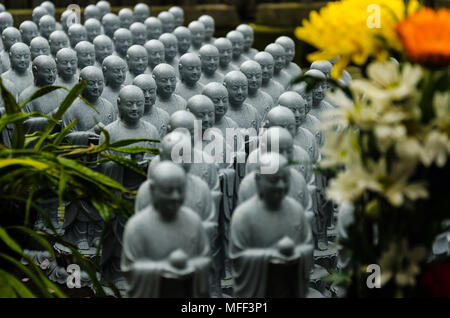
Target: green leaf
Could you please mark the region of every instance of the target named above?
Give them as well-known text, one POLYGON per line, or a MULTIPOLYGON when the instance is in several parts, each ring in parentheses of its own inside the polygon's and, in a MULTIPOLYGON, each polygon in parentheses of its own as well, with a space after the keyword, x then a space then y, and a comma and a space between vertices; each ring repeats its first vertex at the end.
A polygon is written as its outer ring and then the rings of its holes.
MULTIPOLYGON (((0 77, 0 87, 1 93, 4 103, 5 109, 7 114, 11 115, 16 114, 21 112, 21 111, 16 101, 14 96, 9 92, 3 84, 3 82, 0 77)), ((24 147, 25 137, 23 122, 17 120, 14 124, 14 130, 12 138, 12 148, 22 149, 24 147)))
POLYGON ((15 229, 27 234, 37 241, 37 242, 49 252, 52 257, 54 257, 54 251, 52 247, 48 241, 42 236, 37 232, 29 228, 22 226, 11 226, 6 229, 15 229))
POLYGON ((109 150, 121 153, 133 154, 140 153, 148 153, 158 155, 160 151, 159 148, 151 147, 144 147, 137 146, 133 147, 127 147, 113 148, 109 148, 109 150))
POLYGON ((28 290, 26 286, 11 274, 5 271, 0 269, 0 275, 6 282, 15 292, 17 295, 23 298, 35 298, 35 296, 32 292, 28 290))
POLYGON ((9 235, 3 227, 0 227, 0 239, 10 248, 14 251, 21 255, 23 255, 23 251, 19 244, 16 243, 9 235))
POLYGON ((53 142, 53 145, 57 146, 61 144, 61 143, 67 135, 72 129, 75 125, 77 121, 76 119, 75 119, 61 130, 61 131, 58 135, 53 142))
POLYGON ((67 90, 68 89, 62 86, 53 85, 49 85, 49 86, 42 87, 35 91, 29 98, 19 105, 20 108, 22 108, 28 103, 36 99, 49 93, 58 89, 63 89, 67 90))
POLYGON ((160 140, 154 139, 140 138, 136 138, 138 139, 123 139, 112 143, 108 146, 115 148, 122 147, 139 142, 143 142, 147 141, 152 142, 160 142, 160 140))
POLYGON ((58 221, 61 226, 64 220, 65 210, 65 209, 63 201, 63 196, 67 181, 67 176, 62 170, 61 172, 58 187, 58 203, 59 207, 58 216, 58 221))
POLYGON ((119 155, 117 155, 106 153, 101 153, 101 155, 125 167, 145 177, 148 175, 142 170, 142 169, 136 162, 132 160, 119 155))

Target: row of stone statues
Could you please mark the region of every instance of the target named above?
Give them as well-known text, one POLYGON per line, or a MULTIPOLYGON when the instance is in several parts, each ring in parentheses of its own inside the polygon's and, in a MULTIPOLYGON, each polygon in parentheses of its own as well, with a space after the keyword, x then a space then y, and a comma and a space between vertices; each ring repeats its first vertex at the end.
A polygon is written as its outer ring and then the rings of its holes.
MULTIPOLYGON (((59 22, 54 19, 54 5, 47 0, 33 10, 32 21, 24 21, 19 29, 14 29, 12 16, 6 11, 0 13, 2 82, 20 102, 24 102, 39 88, 49 85, 59 85, 69 89, 82 80, 86 81, 86 88, 62 118, 62 126, 76 122, 68 137, 74 144, 85 145, 102 142, 101 128, 109 132, 111 142, 135 138, 159 139, 161 143, 143 142, 134 145, 160 148, 160 155, 125 155, 149 171, 147 179, 114 162, 91 167, 137 191, 136 199, 128 198, 135 206, 135 215, 127 222, 118 214, 105 224, 91 203, 80 198, 66 203, 64 224, 58 228, 66 240, 88 256, 94 256, 103 230, 104 237, 100 263, 103 274, 102 283, 112 282, 121 290, 134 297, 222 297, 226 282, 232 281, 233 296, 242 297, 311 297, 310 274, 314 270, 313 251, 328 251, 329 228, 333 226, 334 205, 324 197, 326 179, 313 169, 321 159, 319 148, 325 141, 320 129, 321 114, 335 107, 325 96, 332 65, 329 61, 314 62, 306 74, 325 80, 309 93, 304 83, 291 85, 291 81, 303 73, 294 62, 295 43, 284 35, 260 52, 253 48, 253 29, 244 23, 222 38, 214 38, 214 18, 204 15, 184 28, 184 11, 176 6, 151 18, 148 6, 142 3, 113 15, 106 0, 84 8, 84 25, 74 22, 72 10, 64 11, 59 22)), ((52 115, 68 93, 65 89, 57 89, 26 104, 23 111, 52 115)), ((38 117, 27 120, 27 134, 42 129, 47 119, 38 117)), ((58 203, 57 198, 45 207, 57 227, 58 203)), ((12 130, 8 127, 2 134, 2 143, 8 145, 12 130)), ((347 85, 351 79, 347 72, 340 81, 347 85)), ((59 244, 56 248, 60 253, 69 253, 59 244)))

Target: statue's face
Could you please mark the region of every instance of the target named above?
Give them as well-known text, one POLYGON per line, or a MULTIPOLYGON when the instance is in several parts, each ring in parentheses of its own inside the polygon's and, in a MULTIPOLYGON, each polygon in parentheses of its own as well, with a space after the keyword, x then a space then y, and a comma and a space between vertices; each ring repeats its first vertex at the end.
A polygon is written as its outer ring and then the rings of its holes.
POLYGON ((325 84, 324 82, 321 82, 313 89, 312 94, 312 101, 314 105, 318 105, 324 98, 325 96, 324 92, 325 84))
POLYGON ((173 219, 178 211, 182 205, 185 197, 185 180, 177 178, 173 178, 167 178, 158 182, 153 183, 151 188, 153 205, 161 215, 164 219, 173 219))
POLYGON ((204 23, 205 29, 205 38, 209 38, 208 39, 212 37, 214 33, 215 29, 215 27, 213 23, 209 22, 208 23, 204 23))
POLYGON ((144 22, 149 16, 149 11, 145 8, 138 8, 138 9, 134 11, 134 18, 136 22, 139 22, 144 23, 144 22))
MULTIPOLYGON (((300 126, 301 123, 304 118, 303 117, 305 116, 304 107, 299 107, 299 105, 297 105, 291 104, 285 107, 289 108, 293 113, 295 118, 296 127, 300 126), (300 108, 304 109, 303 110, 303 116, 300 112, 300 108)), ((285 128, 289 130, 287 127, 283 127, 285 128)), ((294 135, 292 136, 295 136, 295 132, 294 135)))
POLYGON ((40 86, 53 85, 56 79, 57 71, 56 65, 52 63, 47 63, 38 67, 36 72, 33 73, 36 79, 37 84, 40 86))
POLYGON ((217 69, 219 65, 219 54, 215 54, 212 52, 206 54, 202 54, 200 58, 201 60, 203 70, 207 73, 214 73, 217 69))
POLYGON ((252 46, 254 41, 254 36, 252 32, 245 32, 244 34, 243 32, 244 40, 244 44, 243 46, 245 50, 249 50, 252 46))
POLYGON ((86 26, 87 36, 89 41, 92 42, 97 36, 101 34, 101 26, 99 25, 88 25, 90 26, 86 26))
POLYGON ((139 29, 135 29, 132 31, 133 43, 133 44, 144 45, 147 39, 147 32, 145 28, 141 29, 140 27, 139 29))
POLYGON ((103 25, 105 34, 109 36, 110 37, 112 37, 115 31, 121 27, 120 22, 118 19, 113 19, 106 21, 103 25))
POLYGON ((209 104, 201 104, 199 103, 192 108, 191 111, 196 118, 196 119, 201 121, 202 123, 202 131, 204 131, 212 127, 214 123, 215 109, 209 104))
POLYGON ((51 33, 55 31, 56 27, 55 21, 53 20, 44 20, 46 21, 42 21, 39 26, 40 32, 42 36, 48 39, 51 33))
POLYGON ((11 32, 3 36, 2 37, 4 46, 9 50, 11 46, 15 44, 16 43, 21 42, 21 37, 20 32, 11 32))
POLYGON ((69 37, 72 47, 73 47, 77 46, 75 45, 82 41, 87 41, 87 32, 83 29, 77 29, 72 32, 69 32, 69 37))
POLYGON ((192 37, 192 44, 195 46, 200 46, 203 42, 205 38, 205 32, 204 28, 200 28, 194 27, 192 28, 190 28, 192 37))
POLYGON ((16 50, 10 52, 10 58, 13 68, 19 72, 23 72, 27 70, 29 66, 30 62, 30 58, 31 56, 30 51, 25 48, 20 48, 22 49, 14 49, 16 50))
POLYGON ((35 27, 30 27, 28 28, 24 28, 22 31, 22 39, 25 44, 29 45, 30 41, 39 35, 38 29, 35 27))
POLYGON ((180 52, 187 52, 190 47, 191 42, 191 38, 190 34, 181 34, 177 36, 178 44, 178 48, 180 52))
POLYGON ((133 16, 131 13, 125 12, 127 13, 119 13, 120 24, 122 28, 124 28, 128 29, 133 22, 133 16))
POLYGON ((117 35, 114 39, 115 45, 115 47, 117 52, 122 55, 126 55, 127 51, 132 44, 132 38, 130 34, 126 33, 122 34, 117 35))
POLYGON ((77 60, 76 56, 71 54, 69 55, 64 54, 58 58, 56 63, 57 65, 58 74, 62 77, 65 78, 71 78, 76 74, 77 68, 77 60))
POLYGON ((178 27, 179 26, 183 25, 184 21, 184 14, 181 12, 174 14, 175 25, 178 27))
POLYGON ((284 68, 285 64, 285 53, 278 52, 273 54, 272 55, 274 59, 275 64, 274 65, 275 70, 280 70, 284 68))
POLYGON ((165 49, 165 56, 166 60, 172 60, 177 55, 178 51, 177 41, 175 40, 171 40, 169 41, 165 41, 164 45, 165 49))
POLYGON ((173 30, 175 26, 175 22, 174 19, 167 17, 164 17, 160 18, 160 19, 162 23, 162 29, 163 33, 171 33, 173 30))
POLYGON ((9 27, 12 27, 13 25, 13 21, 8 18, 5 18, 0 20, 0 31, 3 32, 3 30, 9 27))
POLYGON ((147 32, 148 38, 149 40, 153 39, 157 39, 161 36, 162 32, 162 25, 160 24, 156 24, 156 23, 149 26, 148 24, 147 27, 147 32))
POLYGON ((231 40, 232 44, 232 47, 233 57, 238 57, 242 54, 243 50, 244 41, 241 39, 237 38, 231 40))
POLYGON ((287 194, 289 190, 289 173, 288 168, 282 167, 276 173, 272 174, 257 174, 255 179, 258 192, 260 199, 264 201, 270 208, 278 208, 283 200, 287 194))
POLYGON ((248 80, 248 86, 249 90, 255 91, 259 89, 261 87, 262 83, 262 71, 261 73, 258 69, 255 69, 251 70, 247 70, 243 72, 246 76, 248 80))
POLYGON ((168 96, 172 95, 175 90, 176 86, 176 77, 174 73, 164 72, 164 74, 160 74, 157 76, 155 76, 155 79, 157 86, 159 92, 166 96, 168 96))
POLYGON ((69 46, 69 42, 68 38, 64 37, 60 36, 62 37, 58 37, 52 38, 51 37, 50 44, 51 53, 55 56, 58 51, 63 48, 68 48, 69 46))
POLYGON ((111 85, 111 84, 116 87, 120 87, 124 82, 126 78, 127 67, 126 67, 125 63, 117 63, 111 66, 107 67, 106 66, 106 70, 104 73, 105 78, 108 84, 111 85))
POLYGON ((32 61, 33 60, 38 56, 41 55, 50 55, 50 48, 47 42, 36 42, 31 45, 30 47, 32 61))
MULTIPOLYGON (((292 161, 293 159, 294 150, 293 143, 292 139, 282 138, 280 138, 279 143, 279 154, 283 155, 288 161, 292 161)), ((291 124, 289 125, 281 125, 279 126, 288 130, 292 137, 293 132, 295 137, 295 125, 291 124)))
POLYGON ((95 55, 98 61, 101 63, 107 56, 112 55, 113 51, 113 46, 111 42, 107 41, 103 41, 100 43, 96 43, 95 46, 95 55))
POLYGON ((142 117, 144 113, 144 97, 140 94, 128 94, 120 99, 119 110, 120 118, 124 121, 128 123, 133 124, 137 123, 142 117))
POLYGON ((201 75, 201 63, 197 60, 189 60, 187 61, 183 61, 182 66, 180 70, 180 76, 183 80, 183 81, 191 83, 195 83, 200 79, 201 75))
POLYGON ((78 61, 80 68, 81 69, 87 66, 93 66, 95 62, 95 50, 92 46, 91 48, 84 48, 77 53, 78 61))
POLYGON ((262 79, 266 81, 270 80, 273 76, 274 68, 274 63, 270 61, 261 61, 260 64, 262 71, 262 79))
POLYGON ((149 62, 150 67, 153 68, 159 64, 164 62, 165 58, 165 52, 164 48, 159 48, 155 47, 147 50, 149 62))
POLYGON ((129 55, 128 62, 129 67, 130 71, 136 74, 140 74, 144 73, 148 64, 148 59, 147 54, 144 50, 144 52, 134 52, 129 55))
POLYGON ((285 53, 286 62, 291 63, 295 56, 295 47, 293 46, 286 47, 288 46, 284 47, 285 51, 286 55, 285 53))
POLYGON ((227 84, 227 88, 230 102, 236 104, 242 104, 248 96, 248 86, 247 81, 238 80, 234 80, 227 84))
POLYGON ((221 119, 226 113, 228 109, 229 105, 228 93, 225 91, 220 90, 216 90, 209 94, 208 96, 212 101, 214 105, 215 109, 215 117, 216 121, 221 119))
POLYGON ((298 112, 298 121, 296 115, 296 122, 297 126, 300 126, 305 120, 307 112, 306 111, 306 101, 304 104, 300 104, 298 108, 297 106, 298 112))
POLYGON ((86 10, 85 8, 84 15, 84 20, 86 21, 91 18, 98 20, 102 19, 101 18, 101 15, 100 10, 86 10))
POLYGON ((232 46, 218 46, 219 53, 220 59, 220 64, 224 66, 226 66, 231 62, 232 56, 232 46))
POLYGON ((146 83, 145 85, 141 85, 139 86, 142 90, 144 94, 144 104, 146 107, 150 107, 153 106, 156 100, 156 86, 150 85, 146 83))
POLYGON ((92 75, 87 76, 86 80, 87 84, 84 90, 83 94, 87 97, 95 100, 99 98, 101 95, 103 91, 104 85, 104 81, 102 76, 96 74, 92 74, 92 75))

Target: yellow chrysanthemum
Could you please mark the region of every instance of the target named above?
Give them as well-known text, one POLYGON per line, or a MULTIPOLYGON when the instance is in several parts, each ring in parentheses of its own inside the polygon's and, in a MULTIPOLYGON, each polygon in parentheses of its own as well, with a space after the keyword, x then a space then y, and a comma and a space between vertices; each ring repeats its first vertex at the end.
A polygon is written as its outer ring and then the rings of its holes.
MULTIPOLYGON (((401 43, 398 38, 395 29, 396 24, 405 18, 405 8, 403 0, 344 0, 337 2, 330 2, 318 12, 311 12, 310 19, 303 21, 303 26, 296 29, 295 34, 298 38, 314 46, 319 50, 307 56, 310 61, 339 58, 333 69, 331 74, 333 78, 339 79, 346 66, 351 62, 360 65, 364 64, 368 57, 372 56, 384 61, 388 56, 387 50, 381 38, 384 38, 390 48, 401 50, 401 43)), ((418 10, 419 6, 417 0, 411 0, 408 7, 408 15, 418 10)))

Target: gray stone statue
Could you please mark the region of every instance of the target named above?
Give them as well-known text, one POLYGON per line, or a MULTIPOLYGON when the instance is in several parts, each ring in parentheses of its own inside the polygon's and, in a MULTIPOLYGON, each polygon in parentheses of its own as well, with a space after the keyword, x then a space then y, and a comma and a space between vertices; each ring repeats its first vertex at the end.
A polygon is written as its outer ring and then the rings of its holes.
MULTIPOLYGON (((46 9, 49 15, 50 15, 55 18, 55 5, 50 1, 45 1, 41 3, 40 6, 46 9)), ((55 26, 56 26, 56 30, 58 30, 62 31, 63 29, 61 23, 60 23, 56 21, 55 26)))
POLYGON ((228 72, 235 70, 239 70, 237 67, 232 64, 231 65, 232 55, 232 43, 226 38, 222 37, 215 40, 214 44, 219 51, 219 66, 217 70, 217 72, 218 72, 225 76, 228 72))
POLYGON ((262 81, 261 90, 265 92, 271 96, 274 101, 277 101, 280 95, 284 92, 284 88, 281 84, 277 82, 272 79, 274 71, 274 60, 271 54, 264 52, 260 52, 255 55, 254 60, 260 64, 262 71, 262 81))
POLYGON ((320 83, 313 88, 312 93, 312 107, 310 113, 321 121, 321 114, 330 110, 334 109, 334 107, 328 103, 325 99, 325 91, 327 87, 325 74, 320 71, 315 69, 311 69, 304 74, 309 75, 319 79, 325 80, 320 83))
MULTIPOLYGON (((69 25, 69 20, 72 21, 74 21, 74 16, 75 18, 74 12, 71 10, 66 9, 61 15, 60 18, 62 29, 67 35, 68 31, 69 25)), ((34 19, 33 20, 34 22, 34 19)))
POLYGON ((232 59, 231 63, 236 67, 239 68, 241 64, 249 59, 245 55, 241 54, 243 53, 244 43, 244 37, 241 32, 235 31, 231 31, 227 33, 227 39, 229 39, 232 44, 232 59))
POLYGON ((48 40, 49 38, 50 34, 56 30, 56 22, 54 18, 50 15, 45 15, 40 19, 39 24, 39 29, 40 35, 48 40))
POLYGON ((286 90, 290 84, 291 77, 288 73, 283 70, 286 64, 286 53, 282 45, 273 43, 266 46, 265 51, 271 54, 274 60, 274 67, 273 80, 279 82, 286 90))
POLYGON ((95 54, 97 66, 101 66, 103 62, 104 59, 108 56, 112 55, 114 48, 114 46, 112 40, 108 36, 104 35, 100 35, 95 38, 93 42, 95 50, 95 54))
POLYGON ((200 22, 204 24, 205 30, 204 44, 211 44, 217 39, 213 37, 215 30, 215 22, 213 18, 211 16, 207 15, 203 15, 198 18, 199 23, 200 22))
POLYGON ((303 207, 293 199, 286 195, 289 190, 290 169, 286 166, 287 160, 278 154, 269 153, 261 156, 257 171, 254 176, 258 195, 255 195, 237 207, 232 217, 230 256, 232 260, 232 265, 234 282, 233 291, 235 297, 307 297, 310 271, 313 265, 313 239, 311 229, 303 207), (266 169, 276 171, 275 173, 264 173, 266 169))
POLYGON ((73 24, 69 27, 68 32, 68 34, 70 42, 72 48, 75 48, 76 44, 77 44, 82 41, 88 41, 86 28, 83 25, 79 24, 73 24))
POLYGON ((97 5, 89 4, 91 5, 87 5, 84 9, 84 21, 86 21, 90 19, 95 19, 99 21, 100 21, 101 17, 101 13, 99 7, 95 6, 97 5))
POLYGON ((55 80, 55 85, 59 85, 70 89, 78 82, 77 73, 78 61, 77 57, 77 53, 72 49, 68 48, 64 48, 59 50, 56 56, 55 60, 57 67, 58 76, 56 82, 55 80))
POLYGON ((127 29, 123 28, 120 28, 114 32, 114 34, 113 38, 115 50, 113 54, 120 57, 125 60, 126 60, 126 55, 128 50, 132 44, 132 36, 131 32, 127 29))
MULTIPOLYGON (((0 34, 2 34, 5 29, 13 26, 14 22, 13 16, 8 12, 5 11, 0 13, 0 34)), ((0 42, 0 51, 5 49, 4 48, 3 42, 1 39, 0 42)))
POLYGON ((173 34, 177 37, 178 45, 178 56, 180 57, 186 53, 190 51, 191 42, 192 40, 192 36, 190 30, 186 27, 182 26, 178 26, 173 32, 173 34))
POLYGON ((224 86, 228 89, 229 103, 229 107, 227 112, 227 116, 234 120, 240 128, 246 129, 253 128, 258 131, 260 124, 259 119, 260 117, 258 111, 254 107, 247 103, 245 101, 248 95, 248 81, 246 76, 241 71, 232 71, 227 74, 224 79, 224 86))
POLYGON ((129 28, 132 34, 132 43, 136 45, 144 45, 147 41, 147 30, 146 25, 140 22, 134 22, 129 28))
POLYGON ((185 197, 186 181, 186 175, 182 168, 171 162, 165 161, 158 164, 152 176, 149 190, 153 203, 131 218, 126 225, 123 237, 123 249, 121 261, 121 268, 128 282, 128 295, 132 297, 208 297, 209 250, 208 239, 200 218, 196 213, 182 205, 185 197))
POLYGON ((286 36, 282 36, 278 38, 277 38, 275 42, 277 44, 281 45, 285 50, 286 55, 285 62, 285 66, 283 70, 287 72, 290 76, 291 80, 296 78, 302 75, 302 71, 300 67, 296 64, 292 62, 295 56, 295 45, 294 41, 290 38, 286 36))
POLYGON ((157 128, 159 134, 161 140, 166 134, 168 126, 169 118, 170 117, 168 113, 160 108, 154 105, 156 101, 156 83, 153 77, 149 74, 141 74, 134 78, 133 85, 138 86, 143 91, 145 100, 144 109, 144 113, 142 119, 149 122, 157 128))
POLYGON ((3 45, 4 50, 0 53, 0 58, 2 62, 2 74, 11 68, 10 55, 10 49, 15 43, 20 42, 22 41, 21 36, 21 34, 19 30, 13 27, 8 27, 3 30, 2 35, 2 39, 3 45))
POLYGON ((248 96, 245 101, 247 103, 251 105, 256 108, 259 114, 260 118, 260 123, 264 121, 267 114, 274 105, 274 101, 273 101, 271 96, 260 89, 262 84, 262 70, 260 64, 254 61, 250 60, 241 64, 240 71, 247 77, 248 81, 248 96))
POLYGON ((205 85, 211 82, 215 82, 222 83, 224 78, 224 77, 221 73, 217 72, 219 65, 219 59, 220 57, 218 49, 213 45, 209 44, 204 44, 199 51, 199 54, 201 62, 202 69, 202 73, 201 77, 199 81, 201 84, 205 85))
POLYGON ((175 18, 173 14, 167 11, 163 11, 159 13, 157 17, 162 23, 162 33, 172 33, 175 27, 175 18))
POLYGON ((81 70, 85 67, 90 66, 94 66, 96 61, 95 54, 95 46, 91 42, 85 41, 81 41, 75 46, 75 50, 77 54, 78 64, 78 69, 81 70))
POLYGON ((170 33, 164 33, 159 37, 159 41, 164 44, 165 50, 165 63, 166 63, 172 66, 175 70, 177 76, 179 79, 178 64, 177 54, 178 52, 178 41, 175 35, 174 35, 170 33))
POLYGON ((193 21, 189 23, 188 28, 190 31, 192 36, 191 41, 192 39, 191 46, 191 51, 195 53, 197 53, 200 49, 203 44, 205 37, 205 28, 203 24, 201 22, 197 21, 193 21))
POLYGON ((177 85, 175 92, 178 95, 187 100, 193 96, 202 93, 203 85, 199 83, 199 81, 201 74, 201 61, 197 54, 191 53, 187 53, 180 57, 179 61, 179 65, 180 81, 177 85))
POLYGON ((155 105, 160 108, 166 111, 171 115, 173 113, 178 110, 184 110, 186 106, 186 100, 174 93, 177 85, 176 73, 173 67, 165 63, 161 63, 154 68, 152 74, 156 82, 157 88, 157 97, 155 105))
POLYGON ((84 26, 85 26, 87 34, 88 41, 92 43, 93 43, 94 39, 99 35, 102 34, 102 26, 99 20, 98 20, 94 18, 90 18, 92 19, 85 20, 84 26))
POLYGON ((134 21, 142 23, 144 23, 146 19, 150 16, 150 9, 148 5, 144 3, 139 3, 134 6, 133 14, 134 16, 134 21))
POLYGON ((44 55, 51 56, 50 46, 48 42, 44 37, 38 36, 33 39, 30 43, 31 61, 35 61, 34 60, 37 56, 44 55))
POLYGON ((146 48, 148 56, 148 66, 150 71, 154 71, 152 70, 159 64, 164 63, 165 59, 165 49, 164 44, 160 41, 156 39, 152 39, 147 42, 144 46, 146 48))
MULTIPOLYGON (((124 83, 126 78, 127 69, 127 65, 124 60, 117 56, 110 55, 103 60, 102 69, 103 74, 105 82, 105 86, 102 95, 103 98, 110 102, 113 106, 117 104, 117 100, 120 90, 124 83)), ((116 115, 118 113, 118 108, 114 107, 116 115)))
POLYGON ((177 6, 172 6, 169 10, 170 13, 172 13, 175 19, 175 25, 174 23, 175 28, 183 25, 184 23, 184 11, 181 7, 177 6))
POLYGON ((3 80, 8 80, 13 83, 18 91, 21 92, 27 88, 33 85, 33 76, 30 70, 29 71, 31 53, 29 48, 25 43, 18 42, 11 46, 9 54, 10 56, 11 68, 7 71, 1 75, 3 80))
POLYGON ((42 17, 49 14, 49 12, 42 6, 36 6, 32 11, 32 18, 33 22, 37 25, 39 25, 39 22, 42 17))
MULTIPOLYGON (((332 87, 331 83, 329 81, 331 73, 331 70, 333 66, 329 61, 324 60, 322 61, 317 61, 312 63, 310 67, 310 70, 318 70, 322 72, 326 77, 326 81, 323 82, 323 88, 325 92, 331 89, 332 87)), ((326 96, 325 95, 324 99, 327 103, 334 107, 336 107, 336 105, 326 96)), ((344 86, 345 85, 345 81, 343 81, 344 86)))
POLYGON ((102 24, 104 29, 105 35, 109 37, 111 39, 113 39, 115 31, 119 29, 121 27, 120 20, 118 16, 112 13, 106 13, 102 18, 102 24))
POLYGON ((162 21, 155 17, 150 17, 145 20, 145 24, 147 31, 147 39, 150 40, 155 39, 155 40, 159 39, 159 38, 163 32, 162 29, 162 21))
POLYGON ((23 22, 22 22, 19 27, 20 33, 21 31, 22 42, 26 44, 28 47, 30 44, 31 40, 39 35, 38 27, 37 26, 34 22, 28 20, 23 22))
POLYGON ((68 37, 64 31, 58 30, 51 33, 48 41, 50 46, 50 50, 53 57, 56 57, 57 52, 61 49, 64 48, 69 48, 70 46, 70 42, 68 37))
POLYGON ((259 51, 255 49, 251 46, 253 46, 254 38, 254 33, 253 29, 250 25, 246 24, 240 24, 236 29, 236 31, 241 32, 244 37, 243 55, 250 59, 253 59, 254 57, 258 52, 259 51))
POLYGON ((127 8, 123 8, 118 12, 118 16, 120 21, 121 28, 129 29, 130 25, 134 22, 133 12, 131 9, 127 8))
POLYGON ((128 49, 126 59, 128 67, 128 70, 124 84, 127 85, 131 84, 136 76, 142 74, 146 71, 148 63, 147 50, 143 46, 139 45, 133 45, 128 49))
POLYGON ((111 7, 110 3, 107 1, 101 0, 96 3, 96 5, 100 10, 100 15, 102 19, 106 14, 110 13, 111 7))

